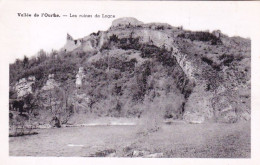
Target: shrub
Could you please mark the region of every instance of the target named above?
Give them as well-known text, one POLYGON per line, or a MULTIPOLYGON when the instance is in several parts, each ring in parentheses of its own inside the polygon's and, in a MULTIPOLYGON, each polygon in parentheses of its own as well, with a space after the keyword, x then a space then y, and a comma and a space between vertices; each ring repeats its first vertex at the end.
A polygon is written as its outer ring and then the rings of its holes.
POLYGON ((212 65, 213 63, 214 62, 210 59, 206 57, 202 57, 202 61, 207 63, 208 65, 212 65))
POLYGON ((213 45, 222 44, 222 41, 214 35, 208 32, 204 32, 200 31, 201 32, 190 32, 179 34, 178 37, 182 38, 186 38, 191 40, 192 41, 200 41, 209 42, 213 45))

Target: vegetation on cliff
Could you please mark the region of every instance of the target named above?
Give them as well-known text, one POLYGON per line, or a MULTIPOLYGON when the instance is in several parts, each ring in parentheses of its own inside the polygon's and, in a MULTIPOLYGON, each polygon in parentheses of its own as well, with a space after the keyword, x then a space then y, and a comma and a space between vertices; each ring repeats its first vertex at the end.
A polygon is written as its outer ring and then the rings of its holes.
POLYGON ((212 119, 219 121, 232 122, 243 118, 250 119, 250 40, 237 37, 229 37, 220 33, 200 32, 192 32, 162 24, 131 24, 124 20, 125 26, 118 23, 105 32, 94 33, 87 37, 70 42, 66 45, 75 44, 72 51, 68 51, 66 47, 58 51, 54 51, 48 54, 41 50, 37 56, 29 58, 25 56, 23 60, 17 59, 10 67, 10 99, 20 99, 26 101, 26 111, 33 115, 32 119, 40 123, 46 123, 57 117, 61 123, 70 122, 70 117, 84 114, 98 116, 129 117, 145 117, 154 118, 158 115, 162 118, 185 119, 197 122, 212 119), (15 87, 19 79, 35 76, 35 82, 28 101, 28 96, 17 98, 15 87), (52 73, 58 85, 48 90, 42 90, 52 73), (81 88, 75 85, 78 71, 82 66, 84 75, 81 88), (226 104, 230 104, 232 108, 228 109, 226 104))

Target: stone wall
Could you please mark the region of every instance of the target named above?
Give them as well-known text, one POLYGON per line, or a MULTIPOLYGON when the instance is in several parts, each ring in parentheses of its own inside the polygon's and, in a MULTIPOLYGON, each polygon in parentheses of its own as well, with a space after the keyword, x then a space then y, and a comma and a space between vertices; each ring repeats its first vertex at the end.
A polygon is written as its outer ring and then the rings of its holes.
POLYGON ((81 46, 82 43, 82 39, 76 39, 78 40, 73 39, 73 37, 71 35, 67 34, 67 38, 66 43, 62 49, 62 51, 68 52, 72 51, 77 48, 81 46))
POLYGON ((141 25, 144 23, 142 22, 137 20, 137 19, 129 17, 123 17, 125 18, 120 18, 113 21, 112 23, 112 27, 123 27, 123 28, 127 26, 136 26, 141 25))

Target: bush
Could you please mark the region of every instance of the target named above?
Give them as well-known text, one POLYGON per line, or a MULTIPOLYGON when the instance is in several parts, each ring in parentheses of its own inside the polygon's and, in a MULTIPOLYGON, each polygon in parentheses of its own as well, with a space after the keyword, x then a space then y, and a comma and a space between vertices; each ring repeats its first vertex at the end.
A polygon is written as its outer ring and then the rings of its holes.
POLYGON ((193 32, 183 33, 177 36, 181 38, 186 38, 191 40, 192 41, 200 41, 209 42, 213 45, 222 44, 222 41, 214 35, 208 32, 204 32, 200 31, 201 32, 193 32))
POLYGON ((210 59, 206 57, 202 57, 202 61, 208 64, 208 65, 212 65, 213 63, 214 62, 210 59))

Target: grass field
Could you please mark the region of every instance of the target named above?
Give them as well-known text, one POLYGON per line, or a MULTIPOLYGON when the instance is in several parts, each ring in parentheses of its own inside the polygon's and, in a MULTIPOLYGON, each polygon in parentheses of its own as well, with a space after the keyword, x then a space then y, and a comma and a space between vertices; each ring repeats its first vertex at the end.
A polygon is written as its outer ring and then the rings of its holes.
POLYGON ((149 133, 142 133, 142 125, 128 126, 99 126, 77 127, 54 129, 46 129, 36 130, 40 133, 37 135, 18 137, 9 137, 9 152, 10 156, 56 156, 105 157, 150 157, 161 157, 184 158, 190 158, 194 157, 199 158, 250 158, 251 149, 250 132, 250 122, 241 122, 233 124, 207 123, 203 124, 187 124, 183 123, 163 124, 158 131, 149 133))

